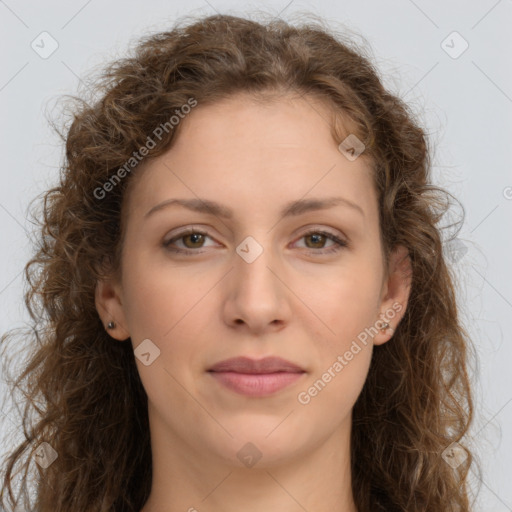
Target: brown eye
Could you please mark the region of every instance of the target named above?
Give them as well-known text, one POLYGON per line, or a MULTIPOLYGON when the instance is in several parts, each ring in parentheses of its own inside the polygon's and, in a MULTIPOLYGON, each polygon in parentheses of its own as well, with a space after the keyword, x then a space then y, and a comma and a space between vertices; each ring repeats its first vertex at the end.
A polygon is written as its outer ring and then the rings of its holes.
POLYGON ((313 253, 324 254, 336 252, 343 248, 348 247, 348 242, 341 239, 334 234, 326 231, 318 230, 312 230, 302 235, 300 239, 311 240, 311 242, 306 242, 306 248, 313 249, 313 253), (333 241, 333 245, 322 251, 314 250, 315 249, 323 249, 326 241, 333 241))
POLYGON ((184 244, 187 248, 197 248, 202 246, 200 245, 196 245, 199 244, 204 243, 204 235, 200 233, 191 233, 193 234, 188 234, 181 237, 184 241, 184 244), (191 245, 190 246, 185 242, 186 240, 190 240, 191 241, 191 245))
POLYGON ((211 238, 207 233, 193 229, 183 232, 172 238, 162 243, 163 246, 170 251, 180 253, 192 254, 199 251, 194 251, 194 249, 200 249, 204 247, 205 238, 211 238), (176 245, 176 242, 180 242, 183 244, 181 247, 176 245))
POLYGON ((313 247, 309 246, 307 247, 320 249, 325 243, 327 239, 328 238, 324 235, 320 233, 313 233, 304 236, 305 240, 309 239, 312 240, 313 247))
MULTIPOLYGON (((211 237, 205 232, 199 231, 195 229, 189 229, 162 243, 167 250, 177 253, 191 255, 204 252, 195 250, 205 248, 205 240, 211 237)), ((326 231, 316 230, 312 230, 302 235, 299 240, 307 240, 306 244, 304 248, 315 254, 324 254, 336 252, 343 248, 348 247, 348 242, 339 238, 334 234, 326 231), (332 241, 332 245, 324 248, 327 241, 332 241)))

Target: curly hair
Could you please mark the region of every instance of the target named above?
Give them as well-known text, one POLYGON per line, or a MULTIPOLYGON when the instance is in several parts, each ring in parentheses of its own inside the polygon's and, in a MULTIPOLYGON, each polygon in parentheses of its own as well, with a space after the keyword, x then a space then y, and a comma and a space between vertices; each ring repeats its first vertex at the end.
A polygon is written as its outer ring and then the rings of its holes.
MULTIPOLYGON (((319 98, 332 108, 331 133, 338 145, 349 131, 364 142, 378 196, 380 227, 385 259, 398 243, 408 248, 412 267, 412 285, 407 309, 391 341, 375 348, 367 379, 354 407, 351 443, 352 489, 358 512, 465 512, 470 511, 468 473, 475 457, 462 441, 473 419, 473 402, 469 374, 470 339, 460 322, 453 276, 446 259, 440 222, 449 207, 451 194, 431 183, 431 158, 428 139, 408 104, 385 89, 365 49, 318 22, 293 25, 279 19, 260 22, 229 15, 215 15, 176 25, 170 30, 141 38, 130 56, 109 62, 90 84, 91 98, 73 97, 72 119, 64 134, 65 154, 58 185, 44 192, 37 214, 37 248, 25 268, 25 302, 33 324, 23 338, 30 340, 28 361, 11 384, 13 392, 22 391, 24 438, 5 460, 1 505, 17 503, 12 487, 20 465, 25 500, 28 494, 29 466, 40 443, 47 443, 59 456, 47 469, 35 466, 39 474, 35 487, 35 509, 41 512, 139 512, 150 494, 152 467, 146 394, 138 374, 131 344, 113 343, 99 318, 94 299, 96 282, 102 277, 119 272, 124 229, 124 208, 129 184, 135 181, 137 164, 104 193, 97 192, 145 145, 157 126, 165 125, 176 111, 193 97, 199 105, 209 105, 238 92, 248 93, 261 102, 292 93, 319 98), (456 468, 446 462, 442 452, 456 442, 466 457, 456 468)), ((180 130, 180 125, 159 132, 160 140, 144 159, 144 163, 170 149, 180 130)), ((2 348, 15 333, 11 331, 2 337, 2 348)))

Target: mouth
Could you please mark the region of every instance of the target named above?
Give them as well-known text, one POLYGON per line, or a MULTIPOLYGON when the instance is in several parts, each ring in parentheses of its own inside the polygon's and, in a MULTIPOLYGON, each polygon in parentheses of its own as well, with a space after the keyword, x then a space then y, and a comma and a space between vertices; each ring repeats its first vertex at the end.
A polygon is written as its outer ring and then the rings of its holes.
POLYGON ((290 361, 275 357, 268 357, 258 360, 245 357, 238 357, 219 362, 207 371, 214 379, 225 387, 239 394, 255 397, 269 396, 287 387, 301 378, 306 374, 305 370, 290 361))

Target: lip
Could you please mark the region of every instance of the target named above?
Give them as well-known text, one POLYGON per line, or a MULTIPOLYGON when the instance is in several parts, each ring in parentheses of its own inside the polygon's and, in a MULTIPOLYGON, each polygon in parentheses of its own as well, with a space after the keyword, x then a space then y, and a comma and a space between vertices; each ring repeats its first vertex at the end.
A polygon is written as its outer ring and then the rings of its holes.
POLYGON ((237 357, 222 361, 211 367, 208 371, 213 378, 226 387, 240 394, 248 396, 267 396, 276 393, 300 379, 307 372, 299 366, 280 357, 267 357, 257 360, 246 357, 237 357))
POLYGON ((235 357, 217 363, 211 367, 208 371, 219 372, 232 372, 248 374, 266 374, 279 372, 300 373, 306 371, 299 366, 287 360, 277 357, 267 357, 260 359, 254 359, 247 357, 235 357))

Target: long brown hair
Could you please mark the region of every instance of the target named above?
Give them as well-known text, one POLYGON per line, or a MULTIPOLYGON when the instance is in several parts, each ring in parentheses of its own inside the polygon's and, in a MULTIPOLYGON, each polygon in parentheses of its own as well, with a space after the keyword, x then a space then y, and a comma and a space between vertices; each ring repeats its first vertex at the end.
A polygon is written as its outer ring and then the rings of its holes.
MULTIPOLYGON (((339 145, 350 131, 363 141, 373 166, 374 183, 378 193, 381 234, 386 259, 397 243, 408 247, 413 270, 412 285, 406 313, 389 342, 375 347, 367 380, 354 408, 351 452, 354 496, 359 512, 466 512, 470 510, 467 475, 474 458, 471 450, 460 448, 473 416, 472 393, 468 374, 471 340, 460 322, 452 276, 443 248, 441 220, 449 207, 451 194, 431 183, 431 158, 428 140, 408 105, 385 89, 365 50, 326 27, 321 20, 293 26, 281 20, 259 22, 228 15, 216 15, 176 25, 170 31, 147 36, 138 43, 132 56, 109 63, 95 81, 89 81, 90 100, 74 98, 71 123, 62 137, 66 151, 58 185, 45 192, 35 219, 39 222, 36 253, 24 268, 28 287, 24 297, 34 326, 22 335, 29 343, 30 358, 11 386, 22 393, 24 439, 6 460, 1 503, 15 503, 12 484, 21 467, 22 496, 28 495, 29 466, 35 455, 56 458, 46 469, 35 463, 38 476, 35 486, 35 509, 39 512, 139 512, 150 493, 152 470, 146 395, 138 375, 131 343, 116 343, 105 330, 95 308, 94 291, 106 260, 112 273, 120 270, 125 190, 138 169, 125 166, 159 126, 166 126, 144 161, 168 151, 181 126, 170 127, 169 118, 193 97, 199 106, 210 104, 241 91, 265 100, 287 93, 320 98, 332 107, 332 136, 339 145), (464 454, 462 463, 450 464, 446 454, 464 454)), ((10 332, 2 337, 3 349, 14 333, 10 332)))

